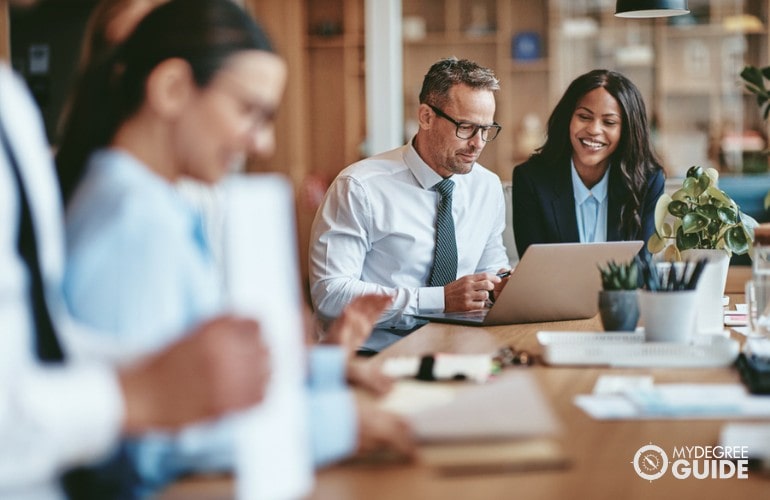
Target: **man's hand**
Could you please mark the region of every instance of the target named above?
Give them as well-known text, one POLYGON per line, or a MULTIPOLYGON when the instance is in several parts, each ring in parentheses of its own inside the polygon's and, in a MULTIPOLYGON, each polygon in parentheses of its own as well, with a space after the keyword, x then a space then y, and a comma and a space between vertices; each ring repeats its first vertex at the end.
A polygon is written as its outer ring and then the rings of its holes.
POLYGON ((496 287, 501 284, 502 280, 493 273, 479 273, 477 274, 465 276, 444 286, 445 306, 444 312, 458 312, 476 310, 484 308, 489 298, 490 291, 496 290, 496 287))
POLYGON ((402 417, 379 408, 376 402, 367 397, 357 396, 356 401, 358 417, 358 453, 367 453, 386 450, 392 451, 410 458, 414 458, 416 446, 411 429, 408 424, 402 417))
POLYGON ((184 425, 216 417, 228 412, 245 408, 258 403, 263 399, 270 372, 268 350, 261 337, 258 324, 251 320, 228 317, 220 317, 202 325, 165 350, 121 371, 119 377, 126 406, 124 429, 129 434, 154 429, 177 429, 184 425))
POLYGON ((374 326, 384 310, 392 303, 392 297, 388 295, 369 294, 354 298, 344 309, 341 314, 329 327, 324 343, 338 344, 343 347, 348 355, 352 354, 364 343, 371 333, 374 326))
POLYGON ((494 302, 500 294, 502 290, 506 285, 511 273, 512 269, 501 268, 497 273, 497 277, 500 278, 500 282, 496 284, 494 289, 490 296, 491 301, 494 302))

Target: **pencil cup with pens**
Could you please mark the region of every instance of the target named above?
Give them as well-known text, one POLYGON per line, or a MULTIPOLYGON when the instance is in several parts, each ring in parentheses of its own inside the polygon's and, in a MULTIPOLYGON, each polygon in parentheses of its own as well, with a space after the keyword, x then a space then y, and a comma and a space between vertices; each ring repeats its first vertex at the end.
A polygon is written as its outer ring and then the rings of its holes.
POLYGON ((641 260, 641 269, 644 288, 639 292, 639 304, 641 321, 645 329, 645 340, 651 342, 691 343, 695 329, 697 297, 696 286, 708 262, 705 258, 695 262, 683 262, 671 263, 667 266, 655 265, 648 260, 641 260))

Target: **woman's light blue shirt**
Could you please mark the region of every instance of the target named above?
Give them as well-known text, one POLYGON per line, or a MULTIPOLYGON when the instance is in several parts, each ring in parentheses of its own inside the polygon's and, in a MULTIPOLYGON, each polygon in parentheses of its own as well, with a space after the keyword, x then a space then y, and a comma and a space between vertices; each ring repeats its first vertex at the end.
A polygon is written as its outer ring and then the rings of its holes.
MULTIPOLYGON (((159 349, 174 341, 201 321, 223 311, 221 281, 205 235, 202 214, 183 199, 173 185, 150 170, 129 154, 115 149, 104 149, 94 153, 89 160, 86 175, 68 208, 67 219, 68 260, 63 290, 73 314, 79 319, 113 335, 128 360, 159 349)), ((233 427, 227 418, 214 423, 192 426, 174 435, 158 433, 144 437, 131 445, 134 461, 145 485, 155 489, 181 474, 196 471, 229 470, 233 465, 233 427)), ((316 465, 341 458, 354 450, 356 437, 356 422, 352 396, 344 386, 344 355, 336 348, 315 348, 310 356, 309 403, 312 447, 316 465)))
POLYGON ((609 176, 609 168, 598 183, 589 189, 583 183, 572 161, 571 162, 571 172, 579 237, 581 243, 592 242, 607 242, 607 234, 608 194, 609 176))

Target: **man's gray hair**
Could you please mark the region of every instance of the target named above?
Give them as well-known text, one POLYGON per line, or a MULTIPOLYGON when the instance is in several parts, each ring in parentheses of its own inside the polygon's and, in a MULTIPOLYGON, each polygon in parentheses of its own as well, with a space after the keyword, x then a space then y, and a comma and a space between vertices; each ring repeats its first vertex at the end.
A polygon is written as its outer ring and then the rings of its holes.
POLYGON ((425 76, 419 98, 419 102, 440 107, 446 104, 449 92, 452 87, 459 84, 464 84, 474 89, 496 91, 500 89, 499 81, 491 69, 483 67, 472 61, 450 57, 439 61, 433 64, 425 76))

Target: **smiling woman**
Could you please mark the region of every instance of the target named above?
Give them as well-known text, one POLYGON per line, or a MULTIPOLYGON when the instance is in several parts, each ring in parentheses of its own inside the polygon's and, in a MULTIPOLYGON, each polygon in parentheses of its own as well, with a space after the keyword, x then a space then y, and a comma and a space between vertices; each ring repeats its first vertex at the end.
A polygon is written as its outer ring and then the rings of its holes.
MULTIPOLYGON (((282 95, 286 74, 285 62, 273 53, 272 47, 260 27, 250 33, 230 18, 216 19, 222 26, 191 9, 173 6, 181 11, 180 18, 158 20, 172 8, 166 4, 153 11, 153 16, 142 21, 126 42, 107 51, 82 73, 73 99, 72 110, 64 124, 61 144, 57 156, 57 166, 65 201, 72 195, 82 176, 89 155, 99 148, 112 146, 129 152, 151 170, 170 181, 185 175, 206 182, 213 182, 223 175, 232 160, 238 155, 261 148, 272 148, 273 134, 272 115, 282 95), (259 99, 267 120, 261 120, 262 127, 254 127, 253 112, 242 113, 243 103, 233 103, 234 99, 217 89, 240 81, 241 93, 251 92, 250 100, 259 99), (196 35, 211 41, 210 46, 194 41, 196 35), (168 33, 174 29, 180 32, 175 38, 168 33)), ((235 7, 243 17, 253 23, 239 7, 235 7)))
MULTIPOLYGON (((285 62, 274 52, 265 32, 242 9, 229 0, 171 0, 148 13, 124 42, 92 59, 82 73, 65 126, 57 161, 67 202, 67 263, 63 287, 69 308, 80 321, 113 334, 103 341, 117 346, 126 361, 173 341, 181 326, 195 324, 224 309, 220 278, 205 235, 200 213, 180 197, 174 185, 184 175, 210 185, 216 182, 246 153, 262 154, 273 149, 273 116, 283 94, 287 73, 285 62)), ((131 441, 129 455, 138 475, 137 493, 144 495, 180 474, 196 470, 227 470, 233 466, 233 427, 226 421, 184 429, 179 435, 154 435, 131 441)))
POLYGON ((646 111, 640 92, 632 82, 616 71, 595 70, 574 79, 549 118, 546 143, 526 162, 513 169, 513 226, 517 249, 521 256, 532 243, 588 242, 628 240, 647 240, 654 231, 654 207, 664 188, 664 174, 652 149, 646 111))

